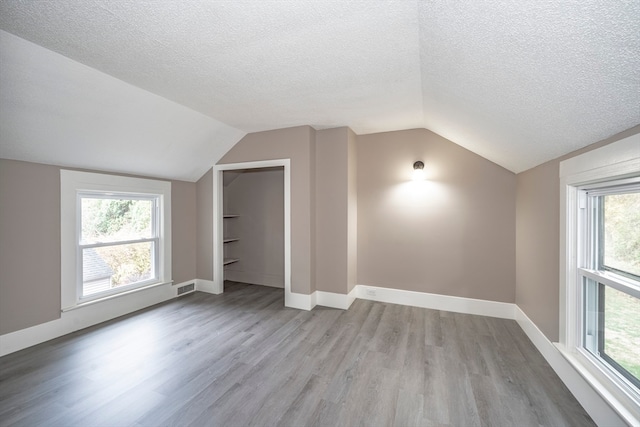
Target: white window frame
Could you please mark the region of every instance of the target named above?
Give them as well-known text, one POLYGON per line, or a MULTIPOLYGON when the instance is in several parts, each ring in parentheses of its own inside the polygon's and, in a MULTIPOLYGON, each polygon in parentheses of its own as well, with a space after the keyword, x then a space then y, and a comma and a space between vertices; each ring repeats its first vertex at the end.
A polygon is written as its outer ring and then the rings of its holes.
MULTIPOLYGON (((601 259, 601 235, 597 230, 600 226, 600 208, 598 198, 609 195, 640 191, 640 176, 638 177, 589 185, 580 188, 578 194, 579 199, 578 228, 579 237, 577 278, 578 284, 589 281, 595 285, 599 283, 640 300, 640 282, 636 279, 628 277, 606 267, 601 259)), ((596 313, 597 309, 594 305, 598 301, 597 288, 591 288, 587 295, 581 293, 582 304, 579 308, 581 318, 588 323, 592 338, 584 342, 586 324, 581 326, 580 334, 581 346, 578 350, 595 365, 599 365, 606 373, 610 380, 632 397, 636 401, 640 402, 640 391, 637 385, 633 385, 622 373, 617 371, 605 358, 604 353, 600 356, 599 320, 592 314, 588 316, 584 311, 587 300, 591 306, 591 313, 596 313), (586 351, 585 347, 590 347, 593 353, 586 351)), ((582 288, 577 292, 584 292, 582 288)))
POLYGON ((128 294, 152 287, 163 285, 171 282, 171 182, 164 181, 67 170, 61 170, 61 311, 68 311, 85 305, 128 294), (132 198, 141 197, 157 197, 157 238, 158 242, 156 250, 157 275, 155 279, 83 297, 82 292, 82 269, 80 237, 81 226, 80 195, 101 195, 107 196, 111 194, 128 196, 132 198))
MULTIPOLYGON (((593 274, 584 269, 585 256, 584 247, 589 238, 585 233, 586 228, 584 210, 579 209, 585 200, 581 196, 586 188, 593 188, 614 181, 640 176, 640 133, 619 141, 561 162, 560 169, 560 324, 558 349, 585 379, 611 406, 620 416, 632 425, 640 421, 640 398, 634 390, 628 388, 608 369, 582 347, 582 309, 583 305, 582 278, 584 274, 593 274)), ((600 276, 601 281, 607 279, 600 276)))

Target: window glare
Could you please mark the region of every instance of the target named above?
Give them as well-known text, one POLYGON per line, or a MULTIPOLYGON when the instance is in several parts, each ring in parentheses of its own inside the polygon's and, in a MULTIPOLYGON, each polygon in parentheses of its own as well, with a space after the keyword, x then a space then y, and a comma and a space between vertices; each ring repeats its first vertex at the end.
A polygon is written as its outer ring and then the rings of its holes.
POLYGON ((81 197, 82 221, 81 244, 134 240, 153 237, 153 222, 152 217, 153 201, 148 199, 121 199, 81 197))

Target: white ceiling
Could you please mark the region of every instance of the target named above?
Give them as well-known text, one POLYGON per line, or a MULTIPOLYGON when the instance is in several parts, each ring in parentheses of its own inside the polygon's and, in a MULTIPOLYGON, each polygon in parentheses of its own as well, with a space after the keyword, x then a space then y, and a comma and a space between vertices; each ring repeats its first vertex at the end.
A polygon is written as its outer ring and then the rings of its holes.
POLYGON ((121 81, 5 32, 0 31, 0 158, 5 158, 74 167, 193 181, 199 178, 243 136, 243 132, 181 105, 121 81))
MULTIPOLYGON (((51 100, 66 94, 69 109, 94 109, 94 124, 103 120, 102 127, 118 128, 128 152, 110 146, 94 149, 138 162, 158 137, 174 151, 154 150, 152 161, 176 174, 185 165, 168 166, 175 158, 195 163, 178 177, 193 180, 246 132, 309 124, 318 129, 349 125, 357 134, 425 127, 517 173, 640 123, 640 2, 589 0, 503 1, 330 0, 187 0, 75 0, 33 1, 3 0, 0 4, 0 28, 151 93, 163 109, 181 109, 174 102, 187 107, 180 125, 173 124, 173 115, 154 111, 122 111, 120 120, 142 114, 145 127, 128 135, 132 127, 111 125, 112 116, 101 118, 100 109, 124 104, 115 91, 59 93, 59 88, 49 88, 51 100), (196 155, 182 153, 193 149, 196 155)), ((46 62, 24 82, 20 75, 5 76, 5 56, 11 61, 21 54, 4 50, 21 48, 16 40, 2 44, 1 115, 31 114, 30 110, 13 105, 21 96, 7 97, 3 94, 17 82, 21 89, 77 84, 75 74, 71 79, 46 62)), ((13 148, 8 150, 4 117, 0 119, 2 151, 14 152, 30 142, 11 133, 13 148)), ((91 146, 113 140, 114 135, 105 135, 102 140, 90 141, 91 146)), ((53 115, 44 121, 54 129, 58 125, 53 115)), ((8 67, 16 75, 20 68, 11 63, 8 67)))

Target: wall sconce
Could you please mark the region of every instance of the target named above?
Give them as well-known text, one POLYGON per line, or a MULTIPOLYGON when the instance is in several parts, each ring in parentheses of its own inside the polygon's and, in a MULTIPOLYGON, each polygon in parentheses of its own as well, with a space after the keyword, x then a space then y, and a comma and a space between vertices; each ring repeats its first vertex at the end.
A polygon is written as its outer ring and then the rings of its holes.
POLYGON ((416 181, 424 180, 425 179, 424 166, 425 166, 423 162, 421 161, 415 161, 413 165, 413 180, 416 181))

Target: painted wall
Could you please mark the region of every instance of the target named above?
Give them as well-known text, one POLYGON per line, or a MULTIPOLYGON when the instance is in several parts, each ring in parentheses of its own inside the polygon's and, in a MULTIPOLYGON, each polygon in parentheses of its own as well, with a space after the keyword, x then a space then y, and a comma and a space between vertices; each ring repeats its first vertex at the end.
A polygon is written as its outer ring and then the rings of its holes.
POLYGON ((357 164, 357 136, 351 129, 347 129, 348 170, 347 184, 348 188, 348 210, 347 214, 348 220, 348 234, 347 249, 348 253, 347 280, 347 293, 351 292, 358 283, 357 276, 358 254, 357 250, 358 228, 358 207, 357 173, 358 169, 357 164))
POLYGON ((427 130, 411 130, 358 136, 357 148, 358 218, 358 284, 513 303, 515 299, 515 224, 516 176, 511 172, 427 130), (424 161, 427 180, 419 182, 412 182, 413 164, 417 159, 424 161))
POLYGON ((316 290, 346 294, 356 285, 357 252, 355 248, 355 233, 357 222, 352 221, 356 216, 357 195, 355 174, 356 170, 355 147, 355 135, 348 127, 329 129, 316 132, 316 290))
POLYGON ((560 218, 559 205, 560 201, 559 166, 561 161, 638 133, 640 133, 640 124, 631 129, 577 151, 545 163, 517 175, 516 234, 516 303, 538 327, 550 341, 557 342, 559 338, 559 246, 560 218))
POLYGON ((58 167, 45 165, 0 159, 0 335, 59 318, 61 294, 60 277, 60 176, 58 167))
POLYGON ((348 203, 348 189, 347 185, 348 173, 347 128, 335 128, 316 132, 316 240, 316 290, 346 294, 347 288, 348 250, 347 246, 348 230, 348 219, 347 215, 348 203))
POLYGON ((213 280, 213 170, 211 169, 196 182, 196 219, 197 225, 196 248, 196 270, 198 279, 213 280))
POLYGON ((309 294, 315 291, 315 150, 315 132, 310 126, 299 127, 254 133, 246 136, 240 141, 220 160, 219 164, 239 163, 244 162, 290 158, 291 163, 291 270, 292 292, 304 294, 309 294))
MULTIPOLYGON (((0 335, 57 319, 60 314, 60 167, 10 160, 0 159, 0 335)), ((179 283, 196 277, 194 258, 195 252, 195 220, 196 200, 195 183, 172 181, 172 266, 174 283, 179 283)))
POLYGON ((224 189, 224 213, 240 214, 239 218, 224 219, 225 237, 239 238, 241 240, 225 244, 225 256, 241 260, 225 267, 225 279, 247 283, 284 288, 284 168, 274 169, 252 169, 239 174, 227 171, 224 175, 231 174, 236 176, 224 189))
POLYGON ((196 217, 196 187, 195 183, 180 181, 172 181, 172 272, 174 283, 179 283, 196 278, 196 239, 197 233, 196 228, 197 224, 196 217))

